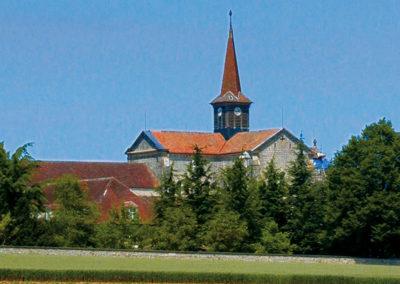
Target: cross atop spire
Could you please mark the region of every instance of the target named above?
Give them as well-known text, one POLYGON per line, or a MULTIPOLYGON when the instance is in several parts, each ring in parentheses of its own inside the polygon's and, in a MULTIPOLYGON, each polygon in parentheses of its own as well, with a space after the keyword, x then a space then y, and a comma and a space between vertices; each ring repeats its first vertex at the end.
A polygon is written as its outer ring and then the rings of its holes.
POLYGON ((230 36, 232 32, 233 32, 232 25, 232 12, 230 9, 229 13, 230 21, 230 36))

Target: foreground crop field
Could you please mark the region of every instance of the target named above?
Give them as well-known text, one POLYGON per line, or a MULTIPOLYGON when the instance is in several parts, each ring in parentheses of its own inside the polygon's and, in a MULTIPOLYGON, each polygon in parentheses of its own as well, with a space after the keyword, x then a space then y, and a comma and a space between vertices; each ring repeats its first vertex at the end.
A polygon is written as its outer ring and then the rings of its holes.
POLYGON ((228 283, 244 283, 248 282, 261 283, 339 283, 338 281, 345 283, 400 283, 400 266, 380 265, 342 264, 313 264, 291 263, 276 263, 234 260, 196 259, 138 258, 99 256, 53 256, 29 254, 0 254, 0 275, 1 279, 8 280, 1 273, 14 276, 9 280, 25 279, 30 280, 68 280, 68 275, 71 275, 71 280, 128 281, 138 280, 142 281, 179 282, 205 282, 216 281, 228 283), (21 276, 24 271, 28 271, 27 277, 21 276), (135 272, 138 278, 134 278, 135 272), (48 279, 46 275, 50 275, 48 279))

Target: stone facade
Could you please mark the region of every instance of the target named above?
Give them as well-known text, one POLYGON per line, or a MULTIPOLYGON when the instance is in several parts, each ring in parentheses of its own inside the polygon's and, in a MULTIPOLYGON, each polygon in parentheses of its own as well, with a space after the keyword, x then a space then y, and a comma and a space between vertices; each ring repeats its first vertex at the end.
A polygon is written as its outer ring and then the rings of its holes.
POLYGON ((287 170, 290 164, 296 157, 296 153, 297 145, 299 141, 286 133, 281 134, 268 141, 256 151, 253 155, 253 159, 258 159, 259 163, 259 169, 261 170, 265 168, 273 158, 277 167, 285 172, 287 170))

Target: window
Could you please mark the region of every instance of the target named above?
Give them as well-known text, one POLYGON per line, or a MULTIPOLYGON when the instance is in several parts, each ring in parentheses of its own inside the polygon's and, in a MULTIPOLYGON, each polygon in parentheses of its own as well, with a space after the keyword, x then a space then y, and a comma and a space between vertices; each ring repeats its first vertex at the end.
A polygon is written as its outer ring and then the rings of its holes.
POLYGON ((52 211, 48 208, 45 208, 45 211, 42 213, 38 214, 37 218, 38 217, 40 219, 45 219, 46 221, 50 220, 53 216, 53 215, 52 211))
POLYGON ((228 113, 226 114, 228 119, 227 120, 226 127, 234 127, 234 115, 232 111, 228 111, 230 112, 226 112, 228 113))
POLYGON ((53 214, 51 210, 46 210, 45 214, 44 212, 45 216, 45 220, 50 220, 52 218, 53 214))
POLYGON ((235 123, 234 128, 242 128, 242 115, 236 115, 236 114, 235 112, 234 123, 235 123))
POLYGON ((249 124, 248 115, 246 112, 243 112, 242 115, 242 128, 246 128, 247 129, 249 128, 249 124))
POLYGON ((128 210, 128 217, 132 220, 134 220, 137 216, 137 210, 136 208, 132 206, 133 207, 128 207, 127 212, 128 210))
POLYGON ((222 129, 223 127, 223 111, 221 107, 220 106, 217 110, 217 119, 216 117, 217 123, 216 121, 217 125, 217 129, 222 129))
POLYGON ((169 157, 164 157, 163 160, 163 164, 165 167, 169 167, 170 165, 170 161, 169 157))

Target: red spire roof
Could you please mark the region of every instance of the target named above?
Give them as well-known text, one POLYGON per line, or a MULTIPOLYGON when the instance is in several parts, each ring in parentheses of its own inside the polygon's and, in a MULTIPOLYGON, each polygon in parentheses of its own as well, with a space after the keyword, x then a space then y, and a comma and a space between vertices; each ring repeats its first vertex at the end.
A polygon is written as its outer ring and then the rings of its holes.
MULTIPOLYGON (((224 69, 221 91, 220 96, 213 100, 212 103, 220 103, 224 102, 237 103, 251 103, 251 101, 241 93, 241 88, 238 67, 236 56, 233 34, 233 29, 230 21, 230 26, 227 46, 224 69)), ((230 11, 229 16, 233 15, 230 11)))
POLYGON ((226 53, 224 71, 221 92, 221 96, 230 91, 234 94, 237 95, 241 90, 239 74, 237 62, 234 42, 232 25, 230 27, 227 46, 226 53))

